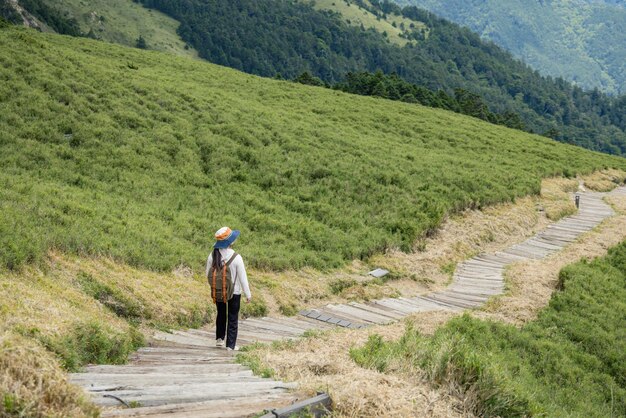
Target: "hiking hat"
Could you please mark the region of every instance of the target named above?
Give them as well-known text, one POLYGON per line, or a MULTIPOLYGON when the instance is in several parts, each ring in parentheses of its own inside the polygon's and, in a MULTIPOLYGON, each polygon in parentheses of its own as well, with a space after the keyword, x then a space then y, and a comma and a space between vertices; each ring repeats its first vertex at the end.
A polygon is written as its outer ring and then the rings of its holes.
POLYGON ((240 234, 240 230, 232 230, 228 227, 221 227, 215 234, 215 239, 217 240, 214 245, 214 248, 223 249, 227 248, 238 238, 240 234))

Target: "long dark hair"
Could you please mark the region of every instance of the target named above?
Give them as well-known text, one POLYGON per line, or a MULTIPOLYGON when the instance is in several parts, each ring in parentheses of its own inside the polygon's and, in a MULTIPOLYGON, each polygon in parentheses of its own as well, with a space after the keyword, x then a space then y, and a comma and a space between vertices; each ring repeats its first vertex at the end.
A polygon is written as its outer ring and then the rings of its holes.
POLYGON ((212 266, 215 270, 216 269, 221 267, 223 263, 222 261, 222 257, 221 253, 218 248, 214 248, 212 255, 212 266))

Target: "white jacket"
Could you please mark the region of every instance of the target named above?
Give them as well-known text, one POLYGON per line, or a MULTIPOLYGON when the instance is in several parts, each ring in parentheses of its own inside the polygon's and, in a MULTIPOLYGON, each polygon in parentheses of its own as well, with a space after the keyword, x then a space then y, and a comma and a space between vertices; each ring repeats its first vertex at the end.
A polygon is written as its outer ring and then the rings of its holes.
MULTIPOLYGON (((248 283, 246 270, 241 255, 238 255, 229 266, 230 271, 232 272, 232 276, 235 280, 234 295, 241 295, 243 291, 247 299, 251 298, 251 294, 248 283)), ((219 250, 224 261, 227 262, 231 258, 235 251, 230 248, 219 250)), ((212 264, 212 252, 208 257, 206 267, 205 276, 208 276, 210 268, 212 264)))

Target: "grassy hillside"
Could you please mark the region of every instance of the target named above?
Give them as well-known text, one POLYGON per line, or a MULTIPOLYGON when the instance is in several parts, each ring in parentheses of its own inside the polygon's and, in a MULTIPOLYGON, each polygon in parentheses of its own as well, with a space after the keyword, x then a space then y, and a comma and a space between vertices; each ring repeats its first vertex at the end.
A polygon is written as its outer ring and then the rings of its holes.
POLYGON ((410 4, 425 8, 441 16, 471 28, 482 36, 497 43, 545 74, 562 77, 588 89, 596 87, 611 94, 626 94, 626 73, 624 65, 626 58, 626 7, 618 2, 582 0, 541 2, 484 0, 468 2, 461 0, 395 0, 401 4, 410 4))
MULTIPOLYGON (((381 33, 386 33, 389 40, 397 45, 404 46, 410 41, 407 38, 406 34, 414 31, 424 30, 424 34, 428 32, 427 26, 422 22, 413 21, 402 16, 393 14, 388 15, 384 18, 377 16, 370 11, 348 0, 315 0, 315 8, 322 10, 330 10, 339 13, 349 25, 362 26, 367 29, 373 29, 381 33)), ((369 1, 364 0, 367 4, 369 1)))
POLYGON ((179 23, 175 20, 156 10, 150 10, 131 0, 66 0, 58 1, 42 0, 51 6, 60 10, 77 21, 81 29, 85 34, 89 33, 101 40, 134 47, 140 35, 145 39, 149 49, 167 52, 182 56, 194 57, 198 55, 193 48, 186 47, 186 45, 176 33, 179 23))
POLYGON ((438 330, 432 338, 426 338, 410 328, 398 342, 385 342, 378 336, 372 336, 366 346, 352 351, 353 358, 361 365, 391 373, 424 370, 431 379, 463 397, 467 405, 473 405, 474 413, 480 416, 550 416, 595 417, 626 416, 626 280, 626 242, 610 250, 608 256, 592 261, 583 261, 565 268, 560 273, 560 289, 537 319, 519 329, 513 326, 473 318, 468 315, 454 319, 438 330))
MULTIPOLYGON (((147 7, 157 9, 181 22, 179 33, 184 40, 195 47, 201 57, 211 62, 262 76, 295 79, 305 71, 331 84, 345 80, 349 72, 382 72, 386 74, 396 74, 402 79, 434 91, 442 90, 450 94, 460 88, 479 95, 490 111, 500 114, 511 112, 521 119, 527 132, 539 133, 557 140, 616 155, 626 154, 626 99, 621 101, 596 92, 587 92, 563 80, 545 77, 493 43, 484 41, 475 33, 414 6, 401 8, 394 3, 354 0, 362 8, 387 21, 402 17, 428 28, 427 33, 409 30, 405 33, 412 41, 403 46, 390 42, 389 34, 354 24, 339 13, 314 8, 315 3, 283 0, 137 0, 147 7)), ((335 1, 335 9, 347 11, 346 5, 335 1)))
POLYGON ((626 161, 442 111, 255 77, 206 63, 81 39, 44 34, 13 27, 0 29, 0 163, 3 168, 0 174, 0 259, 3 266, 12 268, 41 259, 51 248, 73 253, 110 255, 131 264, 165 271, 181 264, 199 269, 212 242, 212 232, 224 224, 243 230, 240 246, 253 266, 274 269, 296 268, 308 265, 327 269, 396 245, 408 250, 417 237, 436 227, 447 213, 467 207, 478 207, 539 191, 540 178, 563 173, 570 175, 603 167, 626 168, 626 161))

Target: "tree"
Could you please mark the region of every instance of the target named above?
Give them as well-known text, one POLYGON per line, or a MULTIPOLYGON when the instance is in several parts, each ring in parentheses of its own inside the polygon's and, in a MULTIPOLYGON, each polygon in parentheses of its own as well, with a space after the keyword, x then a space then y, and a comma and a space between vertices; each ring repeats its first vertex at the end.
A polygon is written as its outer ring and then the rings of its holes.
POLYGON ((146 41, 141 34, 138 39, 136 41, 136 48, 143 49, 147 49, 147 45, 146 41))
POLYGON ((294 81, 301 84, 316 86, 325 86, 325 84, 322 80, 317 77, 312 76, 308 71, 305 71, 295 78, 294 81))

